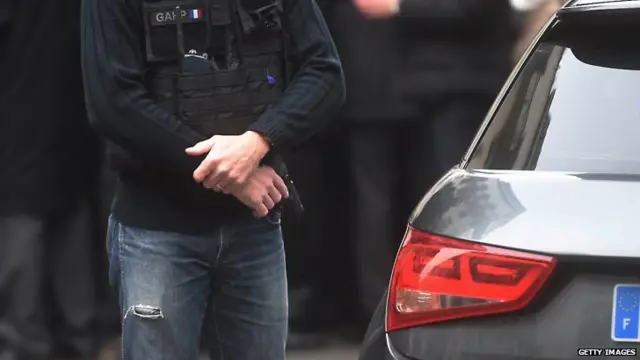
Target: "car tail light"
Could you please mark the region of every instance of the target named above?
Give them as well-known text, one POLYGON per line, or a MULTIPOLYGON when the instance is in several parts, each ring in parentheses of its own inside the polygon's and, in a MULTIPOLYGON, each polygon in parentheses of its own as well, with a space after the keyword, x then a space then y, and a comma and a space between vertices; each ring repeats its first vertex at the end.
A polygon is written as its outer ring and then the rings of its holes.
POLYGON ((550 275, 555 265, 555 259, 551 257, 492 247, 430 234, 409 227, 397 258, 391 280, 387 316, 387 331, 455 319, 509 312, 524 308, 534 297, 550 275))

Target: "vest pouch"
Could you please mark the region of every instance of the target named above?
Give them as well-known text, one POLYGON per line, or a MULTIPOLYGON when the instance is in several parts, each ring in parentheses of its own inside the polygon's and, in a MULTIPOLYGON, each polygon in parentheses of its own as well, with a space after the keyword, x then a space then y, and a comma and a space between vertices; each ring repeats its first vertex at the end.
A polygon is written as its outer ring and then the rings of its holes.
POLYGON ((238 0, 239 4, 238 11, 245 35, 250 35, 258 33, 277 33, 281 32, 283 27, 281 19, 282 9, 280 2, 276 0, 238 0))
POLYGON ((220 135, 237 135, 243 133, 250 124, 254 121, 273 103, 278 100, 282 92, 281 87, 270 83, 270 78, 280 77, 280 72, 274 68, 273 73, 263 69, 255 69, 240 68, 229 70, 222 70, 206 74, 172 74, 173 84, 173 106, 179 119, 188 126, 205 136, 220 135))
POLYGON ((184 50, 187 52, 192 49, 202 52, 210 50, 211 44, 224 44, 224 28, 231 23, 229 4, 227 0, 169 0, 153 1, 146 0, 144 4, 144 18, 147 62, 155 62, 176 61, 183 55, 179 47, 178 22, 182 21, 184 50), (176 6, 180 6, 180 15, 176 9, 176 6), (209 3, 210 12, 207 12, 207 3, 209 3), (207 30, 207 19, 209 24, 207 30))
POLYGON ((258 11, 262 9, 266 9, 273 5, 279 6, 279 0, 238 0, 240 6, 244 8, 247 12, 252 13, 258 11))
POLYGON ((198 133, 206 137, 211 137, 215 135, 240 135, 244 133, 251 124, 257 120, 258 116, 252 115, 244 115, 230 110, 228 113, 221 113, 215 112, 194 114, 190 117, 189 121, 185 121, 184 124, 198 133))

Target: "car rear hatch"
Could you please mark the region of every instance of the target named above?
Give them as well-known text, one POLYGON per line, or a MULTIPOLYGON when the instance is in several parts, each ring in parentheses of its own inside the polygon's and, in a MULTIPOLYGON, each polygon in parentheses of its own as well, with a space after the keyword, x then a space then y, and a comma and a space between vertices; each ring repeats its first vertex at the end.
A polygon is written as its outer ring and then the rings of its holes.
MULTIPOLYGON (((508 86, 485 123, 460 169, 454 169, 431 189, 416 209, 396 261, 389 291, 387 326, 390 349, 400 358, 421 359, 501 360, 512 359, 572 359, 587 354, 578 348, 635 348, 640 340, 640 145, 640 47, 635 36, 640 28, 639 1, 622 1, 617 6, 583 4, 582 11, 564 9, 508 86)), ((597 351, 589 355, 606 355, 597 351)))
MULTIPOLYGON (((468 281, 454 290, 460 296, 447 296, 449 304, 440 308, 449 312, 438 318, 419 313, 427 302, 419 296, 390 296, 391 302, 388 313, 409 310, 412 322, 409 328, 402 328, 402 320, 393 323, 398 329, 390 329, 389 338, 392 349, 413 359, 564 359, 577 357, 579 348, 626 347, 630 345, 612 340, 612 336, 638 338, 639 319, 638 300, 640 281, 640 242, 638 238, 640 199, 640 176, 480 171, 451 171, 425 198, 410 224, 412 232, 433 235, 444 242, 462 240, 502 252, 517 251, 512 259, 517 259, 521 253, 532 258, 552 258, 554 262, 549 276, 527 301, 510 308, 482 308, 482 298, 510 298, 507 287, 480 290, 468 281), (621 284, 632 284, 634 288, 624 294, 614 295, 614 289, 621 284), (618 308, 618 323, 612 325, 613 311, 618 308)), ((408 280, 406 272, 425 274, 424 264, 432 264, 433 260, 419 251, 403 255, 406 247, 399 254, 411 261, 397 262, 394 276, 404 278, 392 284, 391 289, 433 287, 435 282, 428 280, 408 280), (399 266, 414 267, 399 275, 399 266), (416 264, 423 264, 417 271, 416 264)), ((486 258, 470 256, 467 267, 471 278, 483 271, 501 276, 528 276, 518 269, 499 263, 486 263, 493 269, 473 271, 473 263, 486 258)), ((439 267, 447 267, 447 261, 455 261, 459 253, 451 252, 456 246, 444 245, 452 255, 431 270, 431 277, 439 267)), ((465 277, 465 260, 460 260, 461 274, 465 277)))

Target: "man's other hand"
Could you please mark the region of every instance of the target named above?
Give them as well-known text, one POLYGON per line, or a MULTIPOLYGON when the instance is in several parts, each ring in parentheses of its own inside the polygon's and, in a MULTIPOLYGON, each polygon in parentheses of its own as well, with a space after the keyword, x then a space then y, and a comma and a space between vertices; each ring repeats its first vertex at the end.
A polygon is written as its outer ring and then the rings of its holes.
POLYGON ((368 17, 375 18, 385 18, 390 17, 398 13, 400 0, 354 0, 355 5, 362 14, 368 17))
POLYGON ((289 198, 288 190, 283 180, 271 167, 265 166, 261 166, 252 173, 244 184, 234 185, 230 185, 225 190, 253 210, 253 215, 259 218, 266 216, 270 210, 284 198, 289 198))
POLYGON ((241 135, 233 136, 216 135, 211 138, 186 149, 187 154, 194 156, 200 156, 208 153, 205 159, 193 173, 193 177, 196 182, 202 183, 205 188, 231 193, 225 189, 229 186, 243 184, 257 167, 259 163, 269 150, 269 144, 262 136, 254 132, 249 131, 241 135))

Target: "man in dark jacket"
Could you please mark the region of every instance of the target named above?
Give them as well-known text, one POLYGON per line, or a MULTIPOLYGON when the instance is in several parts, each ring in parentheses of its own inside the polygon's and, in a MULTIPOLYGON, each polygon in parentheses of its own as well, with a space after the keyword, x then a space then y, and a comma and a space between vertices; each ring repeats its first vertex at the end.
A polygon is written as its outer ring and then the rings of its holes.
MULTIPOLYGON (((372 22, 385 23, 393 28, 390 49, 359 55, 369 64, 378 64, 377 77, 371 73, 358 76, 359 81, 368 77, 366 88, 382 96, 402 99, 405 121, 397 121, 399 114, 388 114, 389 107, 372 94, 367 108, 374 114, 383 114, 394 121, 386 123, 363 122, 360 129, 352 133, 350 141, 354 179, 357 185, 356 198, 357 259, 362 297, 366 310, 373 310, 386 286, 394 255, 409 213, 435 180, 461 159, 510 70, 510 55, 515 34, 511 27, 511 10, 508 0, 355 0, 355 6, 372 22), (394 62, 386 64, 379 59, 394 54, 394 62), (387 82, 372 83, 383 79, 387 82)), ((345 65, 347 81, 352 88, 350 75, 359 73, 345 65)), ((383 36, 376 36, 375 42, 379 44, 383 36)), ((362 119, 372 118, 358 115, 362 119)))
POLYGON ((93 214, 100 161, 99 142, 87 122, 84 106, 79 54, 79 19, 80 1, 0 0, 0 146, 0 310, 0 359, 50 359, 64 351, 69 358, 91 359, 91 327, 94 316, 94 276, 91 252, 97 237, 93 214))
MULTIPOLYGON (((98 131, 130 156, 118 166, 118 184, 109 224, 108 242, 112 285, 119 294, 123 335, 123 360, 198 359, 202 326, 208 324, 214 329, 207 341, 213 359, 284 360, 287 331, 287 282, 278 203, 290 193, 266 156, 278 156, 313 136, 331 118, 343 103, 344 85, 341 65, 323 18, 313 0, 288 0, 265 3, 240 1, 229 10, 227 0, 202 2, 203 8, 187 8, 183 1, 117 1, 83 0, 82 15, 82 63, 89 119, 98 131), (198 62, 206 71, 201 75, 234 85, 218 86, 233 93, 210 88, 174 105, 199 104, 207 113, 197 110, 176 111, 167 102, 160 85, 168 78, 213 86, 211 79, 185 73, 198 50, 185 52, 184 43, 203 52, 198 62), (289 55, 293 75, 283 92, 277 84, 285 80, 279 74, 283 52, 289 55), (218 127, 231 114, 234 131, 218 127), (194 112, 202 117, 201 123, 190 117, 194 112), (212 125, 207 131, 197 124, 212 125), (241 65, 233 66, 237 54, 241 65), (249 124, 237 117, 242 113, 249 124)), ((170 82, 167 88, 175 100, 179 85, 170 82)))

